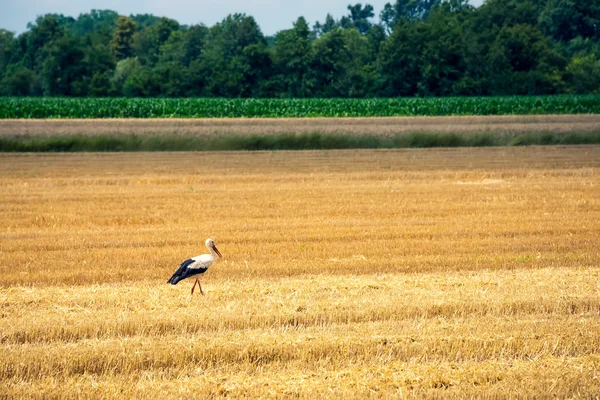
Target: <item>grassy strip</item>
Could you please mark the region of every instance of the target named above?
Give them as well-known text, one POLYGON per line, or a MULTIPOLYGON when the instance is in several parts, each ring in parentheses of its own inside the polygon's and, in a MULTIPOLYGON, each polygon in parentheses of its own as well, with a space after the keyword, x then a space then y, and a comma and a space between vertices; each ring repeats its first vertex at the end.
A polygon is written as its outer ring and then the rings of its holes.
POLYGON ((557 96, 460 97, 436 98, 384 98, 362 99, 255 99, 159 98, 46 98, 24 97, 0 97, 0 119, 10 119, 51 118, 55 119, 90 118, 234 118, 245 117, 249 118, 318 117, 379 117, 404 116, 497 115, 585 114, 600 113, 600 95, 561 95, 557 96))
POLYGON ((357 135, 299 134, 258 135, 231 135, 194 137, 175 135, 140 136, 136 135, 66 136, 24 136, 0 137, 0 152, 88 152, 178 151, 297 150, 339 149, 416 148, 506 146, 551 145, 600 144, 600 132, 579 134, 533 133, 514 135, 477 134, 473 135, 418 133, 389 136, 357 135))

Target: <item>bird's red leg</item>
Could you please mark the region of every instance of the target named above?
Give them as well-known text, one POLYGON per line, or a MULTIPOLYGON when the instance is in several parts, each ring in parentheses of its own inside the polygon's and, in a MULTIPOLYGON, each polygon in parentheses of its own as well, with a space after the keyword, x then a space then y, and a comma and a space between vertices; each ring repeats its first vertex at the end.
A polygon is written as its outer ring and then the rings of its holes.
POLYGON ((191 294, 193 295, 196 284, 199 283, 198 279, 197 278, 196 281, 195 281, 193 286, 191 290, 191 294))
POLYGON ((202 283, 198 282, 200 289, 201 294, 204 295, 204 293, 202 289, 201 284, 202 283))

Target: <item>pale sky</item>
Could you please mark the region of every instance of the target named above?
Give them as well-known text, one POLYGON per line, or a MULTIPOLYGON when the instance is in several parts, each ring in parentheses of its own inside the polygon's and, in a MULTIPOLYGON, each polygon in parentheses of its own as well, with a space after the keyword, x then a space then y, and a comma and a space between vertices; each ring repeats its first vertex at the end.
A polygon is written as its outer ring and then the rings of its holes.
MULTIPOLYGON (((0 28, 15 32, 19 34, 26 30, 27 23, 35 21, 37 16, 49 13, 62 14, 76 18, 79 14, 89 12, 93 9, 103 10, 107 9, 115 11, 122 15, 139 14, 153 14, 160 17, 165 16, 187 25, 202 23, 210 27, 225 18, 228 14, 243 13, 254 17, 265 35, 273 35, 279 30, 291 28, 294 21, 300 16, 304 16, 311 27, 317 21, 323 22, 328 12, 336 19, 348 14, 347 5, 358 3, 354 0, 285 0, 281 1, 269 0, 171 0, 167 1, 151 0, 0 0, 0 28)), ((379 14, 385 4, 394 0, 360 1, 374 6, 375 22, 379 20, 379 14)), ((471 0, 471 4, 479 6, 484 0, 471 0)))

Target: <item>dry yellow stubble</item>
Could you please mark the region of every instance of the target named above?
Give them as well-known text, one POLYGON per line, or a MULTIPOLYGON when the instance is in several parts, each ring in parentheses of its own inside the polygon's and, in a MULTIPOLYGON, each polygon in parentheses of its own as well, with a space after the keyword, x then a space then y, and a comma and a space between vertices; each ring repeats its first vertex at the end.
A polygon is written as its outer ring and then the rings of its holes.
POLYGON ((330 397, 369 398, 414 396, 427 398, 570 397, 594 398, 600 391, 600 146, 575 147, 308 152, 0 155, 0 398, 81 398, 330 397), (191 280, 172 287, 165 282, 181 260, 204 252, 203 240, 211 236, 225 257, 202 278, 206 296, 190 296, 191 280))

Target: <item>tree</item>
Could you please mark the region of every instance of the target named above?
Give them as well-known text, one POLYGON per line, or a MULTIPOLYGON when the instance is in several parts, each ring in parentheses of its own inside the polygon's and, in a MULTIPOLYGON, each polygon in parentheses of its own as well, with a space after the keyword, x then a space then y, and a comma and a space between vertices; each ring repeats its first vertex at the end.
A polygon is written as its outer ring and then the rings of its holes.
POLYGON ((595 93, 600 93, 600 60, 596 57, 592 55, 586 55, 582 54, 574 57, 567 66, 566 69, 570 83, 569 88, 569 92, 580 94, 595 93))
POLYGON ((482 6, 476 9, 468 8, 462 12, 464 16, 461 25, 461 56, 464 72, 454 85, 454 93, 462 95, 486 95, 507 93, 502 91, 503 81, 506 77, 499 73, 499 64, 490 63, 492 52, 498 52, 498 48, 492 49, 493 45, 498 46, 497 40, 501 29, 521 25, 536 26, 540 10, 540 6, 536 2, 528 0, 487 0, 482 6))
POLYGON ((159 81, 153 73, 148 67, 143 67, 137 58, 128 58, 118 62, 116 66, 115 72, 111 80, 111 93, 116 95, 130 97, 144 97, 157 96, 160 92, 160 86, 159 81))
POLYGON ((279 92, 287 97, 305 97, 307 93, 305 78, 309 68, 310 60, 310 48, 311 42, 309 37, 310 33, 305 19, 301 16, 294 24, 293 29, 281 31, 276 35, 274 61, 277 72, 277 80, 279 92))
POLYGON ((90 85, 89 91, 89 95, 96 97, 105 97, 111 94, 110 74, 108 71, 103 73, 97 72, 93 75, 90 85))
POLYGON ((23 59, 23 65, 37 72, 47 55, 47 49, 51 46, 53 42, 61 38, 66 34, 66 27, 59 22, 62 20, 55 15, 50 14, 36 18, 35 24, 28 24, 30 31, 22 36, 26 46, 23 59))
POLYGON ((178 22, 167 18, 161 18, 155 23, 142 29, 141 31, 135 33, 133 47, 136 55, 142 64, 153 67, 157 63, 159 56, 161 46, 166 43, 172 33, 178 31, 180 28, 178 22))
POLYGON ((124 95, 123 88, 127 79, 137 74, 141 73, 142 67, 138 59, 136 58, 128 58, 117 62, 115 68, 114 73, 111 79, 111 92, 118 96, 124 95))
POLYGON ((240 96, 247 97, 272 97, 271 89, 266 83, 268 79, 272 74, 273 64, 271 54, 264 42, 249 45, 244 48, 241 59, 244 66, 243 90, 240 96))
POLYGON ((85 66, 83 62, 85 54, 79 40, 75 37, 66 35, 61 38, 53 42, 49 48, 47 56, 43 62, 40 75, 44 95, 75 96, 85 95, 88 89, 84 86, 85 66))
POLYGON ((206 39, 208 35, 208 28, 203 25, 193 25, 184 32, 182 45, 184 53, 181 63, 186 66, 189 66, 192 61, 198 59, 201 55, 203 49, 206 44, 206 39))
POLYGON ((368 40, 359 33, 357 29, 345 30, 337 28, 314 41, 310 69, 306 84, 310 91, 311 96, 318 97, 359 97, 364 95, 365 81, 362 74, 364 65, 369 56, 368 40))
POLYGON ((347 9, 351 12, 349 16, 353 26, 357 28, 361 34, 365 34, 372 26, 372 24, 369 19, 374 17, 373 7, 369 4, 365 4, 364 9, 361 3, 358 3, 354 5, 348 5, 347 9))
POLYGON ((185 41, 184 36, 184 32, 180 31, 176 31, 171 34, 166 42, 159 48, 159 58, 157 64, 153 70, 159 82, 161 90, 161 94, 171 97, 180 97, 186 95, 188 89, 187 87, 188 83, 186 77, 187 68, 182 64, 186 54, 184 47, 185 41))
POLYGON ((564 60, 552 51, 549 41, 542 33, 538 27, 526 24, 520 24, 512 27, 504 26, 490 48, 489 60, 491 69, 494 90, 496 94, 531 94, 554 93, 561 87, 562 81, 558 72, 560 68, 564 68, 564 60))
POLYGON ((377 63, 380 83, 378 85, 378 90, 379 94, 387 97, 400 96, 412 96, 416 94, 418 89, 418 84, 421 79, 421 74, 419 58, 419 47, 420 43, 417 37, 417 27, 407 22, 402 22, 395 25, 393 30, 388 40, 382 44, 377 63))
POLYGON ((236 97, 251 94, 247 74, 249 70, 248 58, 244 51, 246 47, 257 44, 262 44, 266 46, 266 42, 254 18, 241 14, 229 15, 221 22, 210 28, 206 45, 203 50, 203 55, 200 65, 195 67, 199 69, 198 73, 205 78, 204 85, 204 93, 215 96, 236 97))
POLYGON ((380 23, 390 32, 392 31, 396 24, 403 20, 411 22, 426 20, 431 10, 440 4, 442 0, 396 0, 395 4, 386 3, 380 15, 380 23))
POLYGON ((468 19, 473 9, 465 0, 454 0, 445 2, 431 10, 426 22, 422 27, 421 37, 416 40, 422 43, 419 50, 420 60, 421 80, 418 85, 418 95, 429 96, 427 95, 446 96, 460 94, 462 87, 457 88, 456 84, 465 75, 467 68, 464 60, 465 48, 463 26, 464 20, 468 19))
POLYGON ((158 81, 150 68, 145 67, 141 67, 138 73, 128 76, 123 86, 123 94, 127 97, 153 97, 160 94, 160 86, 158 81))
POLYGON ((117 60, 121 60, 133 56, 133 36, 136 30, 136 26, 132 19, 122 16, 116 20, 116 26, 110 46, 114 55, 117 60))
POLYGON ((160 21, 161 17, 156 16, 151 14, 138 14, 134 15, 129 16, 137 26, 139 30, 149 27, 156 24, 160 21))
POLYGON ((544 8, 539 18, 540 25, 544 32, 556 40, 563 41, 568 41, 577 37, 599 39, 600 37, 600 2, 593 0, 547 0, 544 8))
POLYGON ((82 13, 73 23, 70 28, 71 33, 81 36, 102 30, 106 30, 111 32, 115 29, 117 20, 118 20, 119 16, 115 11, 109 10, 97 10, 93 9, 90 13, 82 13))
POLYGON ((393 7, 390 3, 385 3, 384 7, 379 16, 380 20, 380 25, 383 26, 386 32, 390 33, 393 29, 396 24, 397 20, 396 12, 393 7))
POLYGON ((474 8, 465 0, 390 0, 381 12, 379 24, 373 24, 373 7, 364 3, 349 4, 347 15, 337 20, 330 14, 311 29, 303 17, 298 18, 291 27, 265 38, 254 18, 243 14, 232 14, 210 28, 202 25, 184 26, 171 19, 148 14, 121 16, 110 10, 93 10, 75 19, 61 14, 40 15, 20 36, 0 29, 0 95, 131 96, 313 97, 496 95, 597 92, 598 62, 600 58, 600 3, 590 0, 486 0, 481 7, 474 8))
POLYGON ((371 44, 369 38, 363 35, 355 28, 350 30, 344 30, 342 34, 344 42, 344 47, 348 49, 349 56, 344 66, 344 81, 340 84, 347 89, 342 92, 344 97, 363 97, 372 95, 374 83, 376 78, 375 62, 376 58, 372 51, 371 44))
POLYGON ((160 47, 159 52, 158 61, 154 69, 155 76, 159 79, 161 90, 161 94, 168 96, 176 96, 201 95, 204 84, 204 79, 203 72, 198 69, 200 57, 204 46, 208 30, 205 26, 200 25, 196 25, 184 30, 180 30, 172 32, 167 41, 160 47))
POLYGON ((367 32, 366 37, 368 41, 369 45, 370 57, 371 61, 375 61, 377 59, 381 46, 387 39, 385 30, 380 24, 375 25, 367 32))
POLYGON ((487 0, 482 6, 478 8, 476 13, 473 14, 472 18, 468 23, 472 29, 480 34, 482 40, 486 40, 490 43, 503 27, 510 27, 521 24, 525 24, 537 26, 541 9, 536 0, 487 0))
POLYGON ((555 45, 560 50, 564 57, 571 58, 576 56, 587 55, 592 55, 599 59, 600 59, 600 42, 589 38, 576 37, 578 38, 573 39, 566 43, 559 43, 555 45))
POLYGON ((85 64, 86 70, 86 74, 90 76, 97 72, 103 73, 107 71, 111 71, 115 69, 116 61, 108 45, 102 44, 87 46, 83 47, 84 56, 83 63, 85 64))
MULTIPOLYGON (((6 71, 6 69, 16 55, 16 50, 17 42, 14 37, 14 33, 1 29, 0 30, 0 71, 6 71)), ((2 79, 3 72, 0 72, 0 79, 2 79)))
POLYGON ((33 71, 23 66, 11 66, 7 71, 3 86, 5 86, 5 91, 7 95, 16 96, 27 96, 35 94, 36 77, 33 71))
POLYGON ((314 25, 313 30, 315 32, 315 36, 317 37, 327 33, 331 31, 338 25, 333 17, 328 13, 325 19, 325 22, 322 24, 317 21, 314 25))

